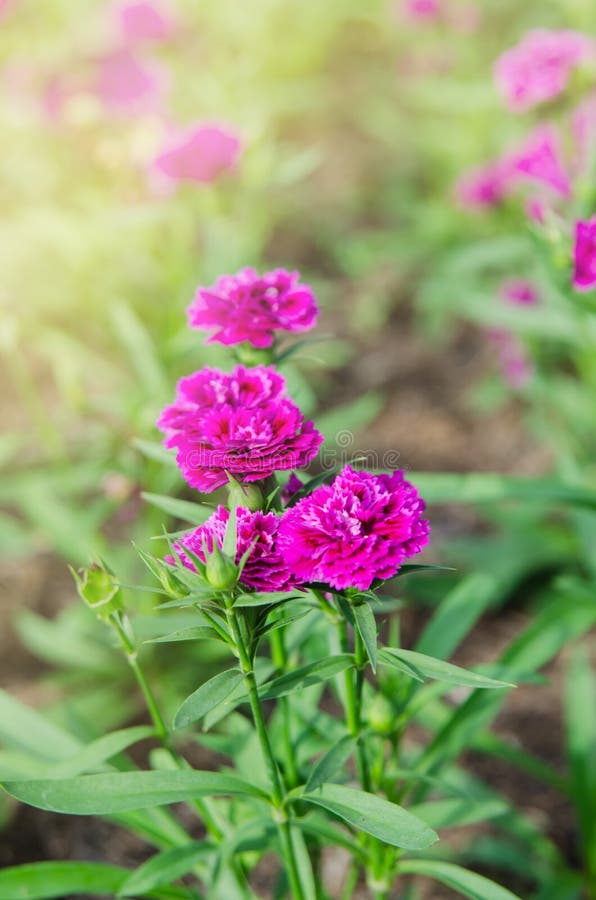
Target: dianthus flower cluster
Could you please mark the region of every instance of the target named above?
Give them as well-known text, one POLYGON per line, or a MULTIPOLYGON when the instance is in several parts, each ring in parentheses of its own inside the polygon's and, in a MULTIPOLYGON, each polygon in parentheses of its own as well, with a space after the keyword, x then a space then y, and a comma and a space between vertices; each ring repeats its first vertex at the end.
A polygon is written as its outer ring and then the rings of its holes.
MULTIPOLYGON (((376 475, 346 467, 329 485, 321 485, 299 500, 295 493, 309 490, 292 470, 304 469, 316 454, 324 438, 288 396, 285 379, 272 366, 236 366, 231 373, 207 367, 179 380, 175 400, 161 412, 157 425, 164 433, 166 447, 175 449, 177 464, 189 486, 208 493, 225 485, 258 482, 255 495, 238 507, 236 565, 246 553, 246 561, 239 580, 245 588, 267 592, 314 584, 337 590, 370 588, 374 581, 394 577, 405 559, 419 553, 428 541, 429 524, 422 516, 426 505, 401 472, 376 475), (264 480, 283 470, 293 472, 275 502, 285 509, 266 512, 254 507, 277 495, 264 480)), ((279 269, 259 276, 253 269, 243 269, 238 275, 221 277, 211 289, 200 288, 188 314, 190 326, 218 329, 212 338, 228 345, 246 341, 263 348, 271 346, 277 330, 302 331, 314 325, 318 312, 312 289, 300 283, 298 274, 279 269)), ((173 545, 183 564, 194 569, 192 554, 204 561, 216 545, 221 550, 230 513, 222 506, 201 526, 173 545)), ((231 490, 230 495, 242 501, 242 491, 231 490)))
POLYGON ((239 365, 230 374, 209 367, 179 380, 175 402, 163 411, 157 425, 166 435, 166 446, 177 450, 177 463, 189 485, 204 492, 210 492, 228 483, 228 473, 241 482, 263 480, 277 471, 304 468, 315 455, 323 439, 311 421, 306 421, 297 405, 287 395, 285 380, 271 367, 258 366, 251 369, 239 365))
POLYGON ((189 327, 215 331, 208 341, 231 345, 247 342, 258 348, 271 347, 276 331, 301 332, 311 329, 316 323, 318 310, 312 288, 299 282, 299 273, 278 269, 259 275, 253 268, 244 268, 234 276, 228 275, 219 278, 212 287, 199 287, 188 311, 189 327))

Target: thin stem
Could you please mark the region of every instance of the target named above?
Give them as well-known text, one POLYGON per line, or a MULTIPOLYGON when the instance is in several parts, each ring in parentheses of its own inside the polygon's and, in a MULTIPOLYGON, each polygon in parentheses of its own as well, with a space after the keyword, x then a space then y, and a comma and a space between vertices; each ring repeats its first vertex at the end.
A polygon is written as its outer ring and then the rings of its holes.
POLYGON ((291 827, 284 807, 286 795, 284 784, 270 743, 253 669, 253 663, 242 636, 231 597, 226 604, 227 618, 235 643, 248 694, 253 719, 271 788, 271 799, 276 810, 275 819, 278 829, 282 852, 288 875, 293 900, 306 900, 300 879, 291 834, 291 827))
MULTIPOLYGON (((290 702, 288 697, 281 697, 280 702, 285 762, 286 779, 290 787, 296 787, 299 782, 299 776, 296 764, 291 729, 291 717, 290 702)), ((286 671, 288 661, 283 632, 280 628, 270 632, 270 643, 273 662, 278 670, 282 673, 286 671)))
MULTIPOLYGON (((355 677, 352 669, 348 669, 344 672, 345 706, 346 721, 349 732, 357 741, 357 763, 359 776, 362 788, 366 791, 370 791, 370 777, 367 759, 362 739, 361 715, 364 660, 362 656, 363 649, 362 642, 358 643, 359 634, 355 631, 355 657, 358 668, 355 677)), ((345 653, 350 653, 346 621, 342 618, 337 624, 341 650, 345 653)))

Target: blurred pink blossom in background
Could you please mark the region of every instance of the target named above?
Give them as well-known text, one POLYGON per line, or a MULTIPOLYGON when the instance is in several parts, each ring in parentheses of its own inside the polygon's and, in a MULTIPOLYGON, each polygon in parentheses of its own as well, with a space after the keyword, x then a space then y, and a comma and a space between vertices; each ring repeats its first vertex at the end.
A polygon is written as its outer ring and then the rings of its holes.
POLYGON ((171 134, 161 151, 154 161, 153 166, 160 173, 175 181, 191 181, 208 184, 224 172, 235 168, 242 151, 241 139, 227 126, 206 122, 200 122, 183 131, 171 134))
POLYGON ((575 232, 573 286, 580 291, 586 291, 596 287, 596 215, 586 222, 581 220, 576 223, 575 232))
POLYGON ((159 43, 167 40, 172 34, 174 30, 174 19, 170 9, 156 0, 125 0, 115 7, 114 14, 119 35, 128 43, 145 42, 159 43))
POLYGON ((160 107, 167 93, 169 82, 166 71, 156 62, 137 55, 127 48, 122 48, 106 54, 99 61, 96 75, 92 83, 93 90, 108 110, 123 113, 138 113, 154 111, 160 107))
POLYGON ((499 290, 500 296, 506 301, 515 305, 536 305, 539 301, 539 294, 535 286, 528 279, 507 279, 501 286, 499 290))
POLYGON ((456 184, 456 196, 461 206, 470 210, 495 206, 502 202, 510 191, 512 172, 511 162, 508 157, 502 159, 489 162, 481 166, 465 171, 456 184))
POLYGON ((496 62, 494 72, 496 85, 509 108, 515 112, 523 112, 543 102, 554 99, 566 88, 573 69, 585 61, 596 57, 596 44, 584 35, 570 30, 552 31, 538 28, 527 33, 518 44, 504 53, 496 62))
POLYGON ((402 0, 399 6, 399 11, 411 19, 435 19, 441 14, 441 0, 402 0))
POLYGON ((508 330, 495 328, 488 331, 488 337, 496 349, 502 376, 506 383, 511 387, 515 389, 523 388, 529 381, 533 373, 533 369, 524 347, 518 338, 508 330))
POLYGON ((571 184, 563 166, 556 134, 553 130, 545 126, 539 126, 535 131, 531 133, 526 142, 518 152, 512 158, 514 172, 523 177, 542 183, 564 197, 569 197, 571 193, 571 184))

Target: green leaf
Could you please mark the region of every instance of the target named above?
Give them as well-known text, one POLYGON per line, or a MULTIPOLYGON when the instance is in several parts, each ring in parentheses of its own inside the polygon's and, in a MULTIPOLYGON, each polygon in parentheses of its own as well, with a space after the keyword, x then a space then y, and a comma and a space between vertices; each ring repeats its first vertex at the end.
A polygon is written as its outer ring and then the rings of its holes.
POLYGON ((410 811, 435 829, 451 827, 459 827, 489 820, 506 814, 510 808, 504 801, 497 799, 478 800, 467 798, 453 798, 417 804, 411 807, 410 811))
POLYGON ((376 624, 373 612, 370 606, 367 602, 353 604, 352 609, 355 622, 359 633, 364 643, 366 650, 373 672, 376 672, 377 664, 377 631, 376 624))
POLYGON ((399 863, 399 874, 419 874, 433 879, 449 887, 474 900, 520 900, 520 898, 507 889, 484 877, 454 864, 439 861, 419 859, 421 860, 406 860, 399 863))
POLYGON ((350 735, 346 735, 333 745, 322 757, 317 763, 311 773, 305 786, 305 792, 311 792, 330 780, 345 764, 354 751, 357 745, 357 739, 350 735))
POLYGON ((154 735, 155 729, 149 726, 136 726, 122 729, 100 737, 72 756, 52 765, 50 769, 44 772, 44 777, 72 777, 96 768, 131 745, 154 735))
POLYGON ((120 887, 117 895, 130 897, 145 893, 153 889, 175 881, 190 872, 196 863, 213 851, 213 845, 203 842, 194 842, 183 846, 169 849, 152 857, 129 876, 120 887))
POLYGON ((82 743, 66 731, 53 724, 39 713, 26 706, 4 691, 0 690, 0 741, 12 747, 31 754, 36 759, 55 761, 72 755, 82 748, 82 743))
POLYGON ((338 816, 356 828, 373 836, 390 845, 411 850, 418 850, 426 848, 438 840, 436 833, 423 822, 399 806, 375 795, 337 784, 324 784, 314 792, 302 794, 302 800, 322 807, 338 816))
POLYGON ((567 753, 570 769, 571 791, 575 802, 586 855, 591 860, 596 874, 596 679, 592 672, 588 655, 583 648, 579 647, 574 650, 565 678, 565 702, 564 706, 567 753))
POLYGON ((510 687, 515 687, 515 685, 507 682, 498 681, 432 657, 413 651, 389 648, 383 648, 379 653, 379 661, 383 664, 391 666, 396 659, 412 666, 424 677, 447 682, 455 685, 491 689, 510 687))
POLYGON ((318 896, 312 864, 303 833, 298 827, 292 825, 290 831, 290 840, 293 847, 293 851, 297 866, 299 879, 304 895, 304 900, 317 900, 318 896))
POLYGON ((174 729, 182 728, 197 721, 225 700, 243 680, 243 673, 235 667, 219 673, 200 686, 194 693, 187 697, 175 714, 174 723, 174 729))
POLYGON ((354 665, 354 657, 350 654, 339 654, 310 663, 283 675, 264 685, 259 691, 261 700, 275 699, 291 693, 326 681, 354 665))
POLYGON ((77 862, 39 862, 6 868, 0 871, 0 900, 49 900, 49 898, 62 898, 78 894, 101 894, 116 895, 129 870, 118 867, 99 863, 77 862))
POLYGON ((212 628, 207 626, 195 626, 180 630, 177 630, 155 638, 145 640, 144 643, 161 643, 178 642, 202 640, 222 640, 221 636, 212 628))
POLYGON ((224 555, 229 557, 231 560, 235 560, 237 549, 237 510, 236 506, 232 506, 226 526, 222 548, 221 548, 224 555))
POLYGON ((161 443, 153 442, 136 438, 133 442, 133 446, 140 451, 143 455, 152 460, 160 462, 172 466, 176 466, 175 454, 166 448, 161 443))
POLYGON ((8 794, 23 802, 40 809, 76 815, 103 815, 174 803, 200 797, 231 795, 266 796, 256 787, 235 777, 214 772, 192 771, 149 771, 87 775, 66 779, 39 779, 27 781, 6 781, 1 784, 8 794))
POLYGON ((203 524, 206 520, 214 511, 211 507, 203 504, 199 504, 175 498, 169 496, 143 492, 141 495, 144 500, 172 516, 178 519, 197 525, 203 524))

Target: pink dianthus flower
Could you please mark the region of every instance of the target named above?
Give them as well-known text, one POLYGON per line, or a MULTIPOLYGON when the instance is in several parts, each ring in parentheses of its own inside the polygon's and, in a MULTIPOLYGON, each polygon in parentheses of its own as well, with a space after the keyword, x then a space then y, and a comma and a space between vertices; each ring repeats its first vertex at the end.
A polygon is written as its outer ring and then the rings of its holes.
POLYGON ((332 484, 319 487, 284 513, 279 529, 278 546, 285 558, 293 576, 301 583, 322 583, 339 590, 353 587, 362 590, 368 589, 375 579, 387 579, 394 576, 406 558, 419 553, 428 542, 429 524, 422 516, 425 506, 415 487, 405 479, 402 471, 379 475, 357 471, 348 466, 335 478, 332 484))
POLYGON ((216 331, 207 341, 231 345, 248 342, 259 348, 272 346, 275 331, 303 332, 311 328, 316 324, 318 310, 314 295, 310 287, 299 282, 299 273, 278 269, 259 275, 253 268, 245 268, 236 274, 220 277, 212 287, 199 287, 188 311, 189 327, 216 331))
POLYGON ((550 127, 541 126, 531 133, 523 147, 512 157, 512 165, 516 174, 545 185, 563 197, 569 197, 571 193, 571 185, 570 180, 564 168, 556 134, 550 127))
POLYGON ((165 145, 154 161, 154 168, 163 175, 175 181, 189 181, 203 183, 212 182, 223 173, 235 167, 242 151, 242 145, 237 135, 229 127, 203 121, 181 132, 173 133, 167 140, 165 145))
POLYGON ((507 51, 497 60, 494 73, 497 86, 510 109, 516 112, 523 112, 543 102, 554 99, 566 88, 571 72, 583 61, 595 55, 595 43, 582 34, 569 30, 554 31, 538 28, 527 33, 517 45, 507 51))
MULTIPOLYGON (((277 547, 277 536, 280 519, 276 514, 259 511, 252 512, 240 506, 237 510, 237 544, 235 562, 239 563, 246 551, 252 548, 244 566, 240 579, 240 584, 257 591, 267 592, 283 590, 290 587, 290 575, 286 562, 277 547)), ((213 551, 214 543, 222 550, 226 528, 229 518, 229 511, 222 506, 218 506, 217 510, 197 529, 183 536, 180 541, 174 542, 174 547, 184 565, 196 572, 196 567, 184 551, 185 547, 205 562, 204 543, 209 553, 213 551)), ((173 562, 173 557, 167 557, 166 561, 173 562)))
POLYGON ((297 405, 287 396, 285 380, 271 367, 258 366, 251 368, 237 366, 231 373, 205 368, 179 381, 175 402, 162 411, 157 425, 166 435, 165 446, 177 449, 177 464, 189 485, 203 492, 210 492, 228 483, 228 472, 239 481, 249 482, 264 479, 278 470, 302 469, 315 456, 323 438, 311 421, 306 421, 297 405))
POLYGON ((596 215, 589 220, 577 221, 575 229, 573 284, 576 290, 581 291, 591 290, 596 287, 596 215))

